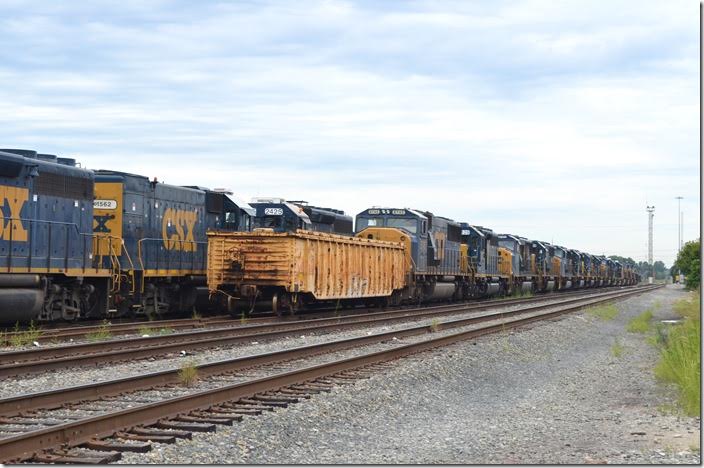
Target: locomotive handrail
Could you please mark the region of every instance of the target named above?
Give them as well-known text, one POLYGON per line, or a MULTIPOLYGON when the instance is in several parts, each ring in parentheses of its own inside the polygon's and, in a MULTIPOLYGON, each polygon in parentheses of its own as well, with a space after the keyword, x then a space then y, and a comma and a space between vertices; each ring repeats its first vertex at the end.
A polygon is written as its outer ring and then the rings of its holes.
POLYGON ((95 251, 93 244, 90 251, 87 248, 87 239, 91 237, 94 241, 102 237, 113 237, 111 236, 105 236, 92 233, 81 232, 77 224, 61 221, 44 220, 10 217, 3 216, 3 224, 7 219, 9 222, 9 242, 7 258, 7 271, 12 272, 13 254, 13 248, 16 241, 14 237, 16 229, 16 223, 19 222, 21 226, 28 225, 27 234, 28 251, 26 256, 28 273, 37 268, 32 265, 33 256, 33 242, 35 235, 32 226, 38 224, 48 226, 46 250, 46 268, 49 272, 52 267, 52 252, 51 245, 53 228, 63 229, 63 232, 66 237, 64 248, 63 269, 68 271, 70 257, 69 252, 72 244, 70 236, 74 233, 80 245, 82 239, 83 248, 81 254, 82 259, 80 268, 85 272, 89 268, 88 263, 91 262, 90 269, 95 269, 96 274, 100 269, 100 262, 96 262, 98 255, 94 255, 95 251))

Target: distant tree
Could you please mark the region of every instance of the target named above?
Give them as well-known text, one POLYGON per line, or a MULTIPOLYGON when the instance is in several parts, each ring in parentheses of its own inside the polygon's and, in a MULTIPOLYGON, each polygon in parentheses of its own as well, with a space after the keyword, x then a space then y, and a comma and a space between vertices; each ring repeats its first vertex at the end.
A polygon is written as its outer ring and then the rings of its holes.
POLYGON ((648 276, 652 276, 652 268, 649 263, 645 262, 646 261, 642 261, 637 263, 637 269, 642 278, 647 278, 648 276))
POLYGON ((698 288, 700 283, 700 238, 695 241, 690 241, 686 243, 680 251, 676 260, 673 266, 673 269, 678 269, 686 276, 686 286, 691 289, 698 288))
POLYGON ((613 260, 618 261, 622 264, 630 263, 634 264, 638 263, 630 257, 623 257, 616 255, 612 255, 608 257, 613 260))
POLYGON ((664 262, 658 260, 654 262, 655 278, 658 279, 664 279, 668 276, 668 272, 666 267, 665 266, 664 262))

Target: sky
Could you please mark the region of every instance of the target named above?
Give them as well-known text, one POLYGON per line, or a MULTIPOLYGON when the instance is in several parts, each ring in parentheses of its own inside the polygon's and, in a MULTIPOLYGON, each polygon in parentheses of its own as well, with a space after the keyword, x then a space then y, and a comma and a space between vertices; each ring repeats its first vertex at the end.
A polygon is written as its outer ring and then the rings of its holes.
POLYGON ((647 259, 647 204, 654 205, 654 257, 671 266, 677 252, 678 216, 676 196, 683 196, 684 241, 699 237, 700 190, 699 123, 699 3, 691 0, 657 1, 325 1, 90 1, 72 2, 3 0, 0 5, 0 145, 76 158, 85 167, 138 173, 171 184, 229 188, 241 199, 271 195, 341 209, 352 215, 372 206, 416 208, 461 221, 597 254, 629 256, 639 261, 647 259))

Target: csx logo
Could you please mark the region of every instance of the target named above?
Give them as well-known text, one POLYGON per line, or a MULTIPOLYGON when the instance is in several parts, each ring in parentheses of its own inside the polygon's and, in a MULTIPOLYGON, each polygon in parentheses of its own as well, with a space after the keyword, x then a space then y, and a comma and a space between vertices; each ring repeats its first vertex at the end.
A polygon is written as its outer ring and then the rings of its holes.
POLYGON ((0 225, 0 239, 24 242, 28 241, 28 233, 19 219, 21 210, 25 202, 27 202, 29 197, 29 191, 25 188, 5 186, 0 186, 0 209, 3 214, 3 219, 0 225), (11 220, 5 221, 5 218, 14 218, 11 220), (9 216, 4 215, 9 211, 9 216))
POLYGON ((162 224, 162 230, 165 247, 170 250, 179 250, 191 252, 196 251, 196 244, 194 238, 194 227, 197 220, 197 211, 187 211, 168 208, 164 214, 162 224))

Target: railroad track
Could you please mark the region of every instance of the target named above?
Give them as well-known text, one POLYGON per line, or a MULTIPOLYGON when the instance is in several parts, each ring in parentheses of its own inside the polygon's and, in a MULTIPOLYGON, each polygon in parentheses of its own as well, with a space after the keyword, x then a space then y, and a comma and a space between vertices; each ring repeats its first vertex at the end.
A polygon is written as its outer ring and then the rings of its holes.
MULTIPOLYGON (((242 324, 263 323, 275 321, 298 321, 324 317, 331 314, 340 315, 361 314, 371 312, 375 309, 359 308, 337 310, 332 308, 322 308, 310 311, 302 315, 278 317, 271 313, 263 313, 257 316, 239 320, 228 315, 220 315, 195 318, 185 318, 147 321, 149 320, 126 321, 122 319, 107 319, 101 322, 80 322, 67 326, 41 325, 32 329, 24 328, 19 330, 7 329, 0 331, 0 346, 9 346, 27 336, 28 332, 34 332, 37 336, 31 340, 42 344, 87 339, 93 334, 104 332, 111 337, 115 335, 142 334, 147 330, 150 335, 163 334, 170 334, 176 331, 183 330, 231 326, 236 327, 242 324)), ((594 290, 565 291, 560 291, 543 295, 535 299, 545 298, 549 300, 558 295, 561 297, 588 294, 594 290)), ((473 303, 487 304, 504 302, 508 299, 492 299, 473 303)), ((603 288, 598 291, 608 291, 614 288, 603 288)), ((396 310, 402 310, 408 306, 401 306, 396 310)))
POLYGON ((395 323, 404 321, 486 310, 490 308, 555 301, 559 304, 570 304, 584 297, 598 297, 611 294, 611 292, 591 291, 587 293, 555 296, 539 296, 526 299, 501 300, 436 306, 411 309, 403 309, 305 320, 298 322, 279 322, 198 330, 176 334, 94 342, 7 352, 0 353, 0 377, 32 374, 54 369, 140 359, 232 344, 258 342, 284 337, 361 327, 395 323))
POLYGON ((479 336, 526 325, 604 302, 622 299, 651 290, 658 286, 606 293, 558 303, 524 308, 523 312, 507 311, 384 333, 202 365, 198 370, 206 380, 196 389, 181 388, 175 380, 177 371, 173 370, 111 381, 0 400, 0 423, 21 433, 0 439, 0 461, 9 462, 21 461, 91 463, 114 461, 120 456, 120 451, 147 451, 150 447, 150 441, 170 442, 196 431, 213 431, 218 424, 232 424, 246 416, 252 416, 308 398, 335 385, 351 382, 384 368, 391 360, 479 336), (371 344, 385 344, 383 349, 312 364, 310 360, 321 355, 371 344), (416 336, 435 336, 435 332, 443 335, 397 346, 391 337, 416 336), (454 333, 446 331, 468 325, 480 325, 454 333), (44 427, 32 429, 41 423, 44 427))

